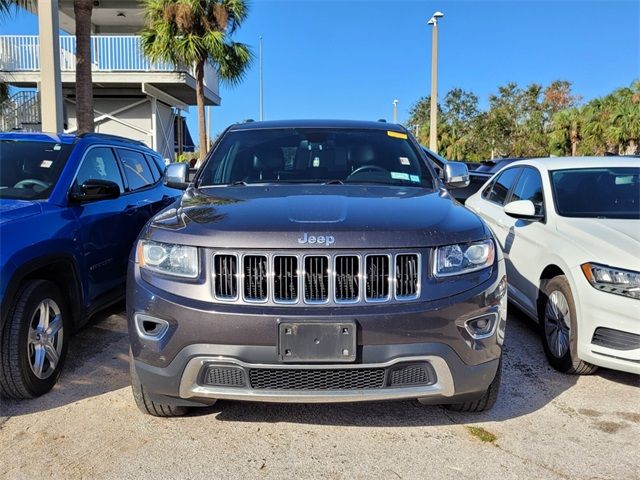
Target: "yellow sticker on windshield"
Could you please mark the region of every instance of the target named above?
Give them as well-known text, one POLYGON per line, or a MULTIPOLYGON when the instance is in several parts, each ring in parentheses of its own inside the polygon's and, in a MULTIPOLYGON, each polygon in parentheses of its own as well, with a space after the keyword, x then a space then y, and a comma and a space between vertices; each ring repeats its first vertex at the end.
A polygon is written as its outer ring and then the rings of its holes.
POLYGON ((393 131, 387 131, 387 135, 391 137, 403 139, 407 139, 408 138, 407 134, 399 132, 393 131))

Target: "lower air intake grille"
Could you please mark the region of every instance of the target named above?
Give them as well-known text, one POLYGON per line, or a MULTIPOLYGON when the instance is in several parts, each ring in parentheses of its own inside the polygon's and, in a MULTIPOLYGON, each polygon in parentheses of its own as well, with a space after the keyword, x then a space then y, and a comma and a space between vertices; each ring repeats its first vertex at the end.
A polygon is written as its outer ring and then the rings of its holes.
POLYGON ((243 257, 244 268, 244 296, 246 300, 253 301, 262 301, 267 299, 267 257, 258 255, 247 255, 243 257))
POLYGON ((425 365, 408 365, 392 370, 389 376, 389 384, 393 386, 428 385, 434 382, 431 374, 431 370, 428 365, 424 364, 425 365))
POLYGON ((233 255, 219 254, 214 256, 214 292, 216 297, 222 299, 235 299, 238 295, 237 273, 238 273, 237 257, 233 255))
POLYGON ((396 280, 396 298, 408 298, 415 297, 418 292, 418 281, 419 277, 418 272, 418 256, 414 254, 401 254, 396 256, 395 274, 396 280))
POLYGON ((274 390, 348 390, 384 388, 385 369, 381 368, 372 368, 368 369, 249 369, 251 387, 255 389, 274 390))
POLYGON ((210 366, 205 373, 203 383, 207 385, 216 386, 241 387, 245 385, 243 370, 237 367, 210 366))
POLYGON ((370 255, 366 257, 366 296, 367 300, 386 300, 389 296, 389 257, 385 255, 370 255))
POLYGON ((304 260, 305 265, 304 288, 305 300, 308 302, 322 303, 328 301, 328 283, 329 279, 328 274, 328 258, 323 256, 307 256, 304 260))
POLYGON ((632 350, 640 348, 640 335, 607 328, 600 327, 595 330, 592 340, 592 344, 595 345, 618 350, 632 350))

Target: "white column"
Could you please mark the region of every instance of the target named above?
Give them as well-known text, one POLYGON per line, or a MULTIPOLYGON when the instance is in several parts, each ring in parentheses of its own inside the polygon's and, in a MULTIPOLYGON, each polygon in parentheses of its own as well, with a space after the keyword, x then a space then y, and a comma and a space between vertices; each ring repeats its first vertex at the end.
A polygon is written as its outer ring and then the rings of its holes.
POLYGON ((38 0, 38 15, 40 50, 40 91, 42 131, 55 133, 63 131, 63 103, 60 68, 59 28, 58 9, 58 0, 38 0))
POLYGON ((156 151, 158 151, 159 144, 158 139, 159 134, 157 112, 157 99, 153 97, 150 97, 151 107, 151 118, 152 124, 151 128, 152 132, 152 143, 151 148, 156 151))

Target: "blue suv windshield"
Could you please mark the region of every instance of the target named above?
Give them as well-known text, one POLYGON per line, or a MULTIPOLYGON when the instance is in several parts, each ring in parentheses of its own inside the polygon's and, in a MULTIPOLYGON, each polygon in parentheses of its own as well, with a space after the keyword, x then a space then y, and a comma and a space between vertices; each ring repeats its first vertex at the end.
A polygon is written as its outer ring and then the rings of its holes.
POLYGON ((234 184, 293 183, 327 183, 382 184, 433 188, 433 175, 406 133, 373 129, 312 128, 274 128, 233 131, 226 133, 204 166, 198 180, 199 187, 234 184))
POLYGON ((31 200, 48 198, 56 183, 74 145, 54 142, 28 141, 2 140, 0 144, 0 198, 31 200))

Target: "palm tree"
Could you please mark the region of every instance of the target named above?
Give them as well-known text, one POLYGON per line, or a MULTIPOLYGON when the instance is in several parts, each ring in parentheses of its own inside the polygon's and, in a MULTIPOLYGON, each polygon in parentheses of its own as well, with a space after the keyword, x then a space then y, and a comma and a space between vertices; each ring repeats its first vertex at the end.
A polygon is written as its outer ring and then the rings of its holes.
POLYGON ((242 80, 253 56, 248 46, 244 44, 230 41, 230 37, 241 25, 247 16, 248 8, 245 0, 144 0, 148 25, 141 31, 143 52, 153 61, 167 62, 177 66, 189 65, 194 67, 196 83, 196 97, 198 112, 200 155, 198 164, 203 161, 206 153, 206 143, 204 96, 204 68, 207 61, 211 62, 217 70, 219 78, 227 84, 236 85, 242 80))
POLYGON ((576 156, 581 136, 581 126, 582 116, 581 111, 577 108, 570 108, 557 112, 552 118, 552 129, 550 137, 552 146, 556 148, 563 155, 567 155, 576 156))
POLYGON ((36 0, 0 0, 0 16, 5 16, 11 14, 13 9, 17 7, 21 7, 26 8, 31 6, 35 6, 36 0))
POLYGON ((92 82, 91 57, 91 19, 93 7, 93 0, 74 0, 74 9, 76 37, 76 105, 77 133, 84 133, 94 131, 93 86, 92 82))

